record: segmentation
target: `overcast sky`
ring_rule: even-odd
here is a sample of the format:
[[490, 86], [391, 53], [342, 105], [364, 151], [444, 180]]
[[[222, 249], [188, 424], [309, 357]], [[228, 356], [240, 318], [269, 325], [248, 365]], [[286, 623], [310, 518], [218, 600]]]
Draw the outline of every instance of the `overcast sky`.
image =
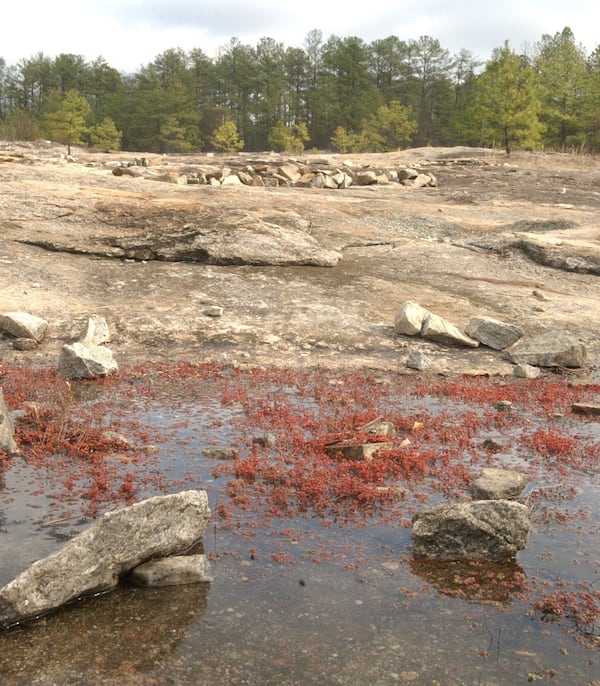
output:
[[512, 48], [532, 47], [545, 34], [554, 35], [568, 25], [589, 55], [600, 43], [600, 3], [596, 0], [506, 0], [491, 2], [477, 0], [325, 0], [6, 0], [1, 9], [0, 55], [9, 65], [42, 52], [51, 58], [63, 52], [81, 55], [89, 61], [102, 55], [113, 68], [132, 73], [169, 48], [200, 49], [210, 58], [216, 57], [219, 49], [236, 36], [244, 44], [255, 46], [261, 37], [271, 37], [287, 46], [302, 47], [307, 33], [313, 29], [320, 29], [325, 40], [331, 36], [358, 36], [367, 42], [393, 35], [405, 41], [425, 35], [438, 39], [443, 47], [455, 53], [464, 47], [483, 60], [489, 59], [493, 49], [508, 40]]

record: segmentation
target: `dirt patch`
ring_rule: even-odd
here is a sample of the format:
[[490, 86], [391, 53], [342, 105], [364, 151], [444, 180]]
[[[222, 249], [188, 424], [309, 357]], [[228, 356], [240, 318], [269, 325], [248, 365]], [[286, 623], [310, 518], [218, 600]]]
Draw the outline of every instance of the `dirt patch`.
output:
[[[411, 299], [464, 328], [472, 316], [491, 316], [523, 327], [529, 334], [555, 326], [582, 340], [588, 347], [590, 362], [595, 365], [600, 351], [597, 343], [600, 315], [597, 305], [598, 277], [594, 269], [571, 269], [571, 265], [600, 265], [600, 241], [596, 219], [600, 203], [600, 161], [564, 155], [521, 154], [507, 157], [473, 149], [424, 149], [352, 158], [360, 163], [387, 166], [418, 164], [437, 175], [438, 188], [408, 188], [396, 183], [334, 190], [285, 187], [217, 187], [177, 184], [112, 174], [112, 164], [134, 159], [134, 155], [75, 152], [76, 161], [68, 163], [57, 148], [5, 145], [0, 155], [0, 264], [2, 271], [0, 311], [25, 310], [48, 319], [52, 328], [48, 338], [36, 351], [16, 352], [7, 338], [0, 340], [0, 353], [6, 361], [53, 362], [62, 344], [77, 337], [88, 314], [104, 315], [113, 328], [112, 348], [120, 362], [150, 359], [218, 360], [232, 363], [403, 369], [411, 348], [426, 350], [435, 371], [484, 371], [507, 374], [511, 368], [501, 354], [481, 348], [475, 351], [449, 350], [430, 342], [393, 336], [393, 318], [401, 302]], [[123, 248], [155, 236], [191, 235], [188, 227], [215, 232], [239, 216], [306, 236], [324, 254], [341, 254], [341, 259], [332, 267], [258, 264], [209, 264], [201, 251], [197, 260], [179, 261], [178, 254], [128, 253]], [[240, 156], [230, 159], [204, 156], [151, 159], [153, 165], [180, 172], [198, 166], [240, 164]], [[222, 317], [208, 316], [212, 305], [223, 307]], [[330, 165], [347, 161], [347, 156], [329, 156]], [[541, 243], [552, 260], [539, 259]]]

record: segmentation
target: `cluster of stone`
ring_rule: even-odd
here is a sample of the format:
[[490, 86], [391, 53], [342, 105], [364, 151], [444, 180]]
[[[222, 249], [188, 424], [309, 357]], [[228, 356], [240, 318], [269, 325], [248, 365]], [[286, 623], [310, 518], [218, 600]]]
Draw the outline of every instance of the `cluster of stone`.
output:
[[[464, 331], [415, 302], [408, 301], [401, 304], [394, 320], [394, 330], [397, 335], [417, 336], [448, 346], [476, 348], [481, 344], [491, 349], [504, 352], [507, 359], [515, 365], [514, 374], [519, 377], [532, 378], [540, 374], [539, 367], [578, 368], [584, 366], [587, 355], [586, 347], [569, 335], [561, 331], [551, 330], [528, 336], [521, 327], [489, 317], [473, 317]], [[429, 361], [425, 355], [419, 351], [411, 351], [407, 361], [407, 366], [421, 371], [427, 368]]]
[[[83, 378], [88, 379], [107, 376], [119, 370], [111, 350], [105, 344], [110, 341], [110, 330], [105, 318], [93, 314], [88, 319], [87, 323], [78, 340], [71, 344], [63, 345], [58, 362], [58, 372], [67, 379]], [[6, 312], [0, 316], [0, 332], [10, 337], [15, 348], [21, 350], [31, 350], [43, 341], [49, 328], [48, 322], [44, 319], [26, 312]]]
[[238, 168], [229, 164], [221, 167], [201, 165], [188, 167], [179, 171], [174, 171], [135, 165], [120, 165], [112, 169], [113, 175], [139, 177], [184, 185], [234, 186], [241, 185], [256, 187], [276, 187], [281, 186], [305, 188], [332, 189], [345, 189], [351, 186], [365, 186], [397, 184], [412, 188], [437, 187], [438, 181], [433, 173], [414, 167], [381, 167], [358, 165], [348, 160], [338, 165], [322, 158], [302, 160], [248, 160]]

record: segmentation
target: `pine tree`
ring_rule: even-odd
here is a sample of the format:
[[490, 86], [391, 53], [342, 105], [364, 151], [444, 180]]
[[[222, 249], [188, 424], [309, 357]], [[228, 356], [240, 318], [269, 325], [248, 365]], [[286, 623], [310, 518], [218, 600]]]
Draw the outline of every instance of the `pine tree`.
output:
[[476, 112], [481, 128], [483, 142], [494, 146], [500, 143], [508, 156], [515, 147], [530, 149], [540, 147], [543, 126], [540, 121], [541, 104], [536, 73], [526, 60], [510, 49], [507, 41], [504, 46], [493, 51], [492, 59], [486, 64], [485, 70], [478, 79], [478, 88]]
[[213, 148], [218, 151], [225, 152], [236, 152], [244, 148], [244, 142], [239, 135], [235, 123], [232, 121], [226, 121], [213, 131], [210, 141]]
[[83, 136], [87, 129], [86, 120], [91, 111], [88, 101], [75, 90], [70, 90], [63, 96], [58, 92], [54, 92], [50, 97], [50, 105], [44, 119], [44, 130], [47, 137], [67, 145], [68, 152], [70, 156], [72, 145], [80, 145], [84, 143]]

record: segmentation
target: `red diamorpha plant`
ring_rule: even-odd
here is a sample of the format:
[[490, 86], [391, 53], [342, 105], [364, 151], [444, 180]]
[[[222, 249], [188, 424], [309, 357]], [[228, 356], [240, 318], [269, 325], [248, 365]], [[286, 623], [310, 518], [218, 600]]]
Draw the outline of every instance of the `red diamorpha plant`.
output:
[[[583, 513], [570, 507], [582, 475], [600, 474], [600, 447], [585, 418], [569, 414], [572, 403], [593, 400], [600, 386], [573, 385], [560, 376], [528, 381], [469, 378], [432, 378], [389, 375], [383, 383], [368, 372], [347, 372], [318, 369], [240, 369], [223, 365], [181, 362], [144, 364], [121, 370], [117, 376], [91, 382], [66, 382], [49, 369], [31, 370], [0, 364], [0, 381], [8, 407], [20, 410], [15, 437], [22, 454], [4, 461], [17, 470], [21, 464], [38, 471], [40, 479], [31, 486], [72, 517], [91, 515], [145, 496], [188, 487], [205, 487], [217, 498], [213, 507], [215, 526], [252, 542], [251, 558], [263, 555], [256, 534], [275, 535], [284, 547], [269, 556], [279, 565], [291, 561], [286, 542], [310, 538], [297, 551], [317, 563], [338, 554], [345, 568], [355, 570], [363, 558], [358, 554], [348, 561], [350, 543], [338, 551], [318, 537], [329, 527], [374, 525], [409, 527], [413, 513], [426, 503], [469, 498], [469, 484], [484, 466], [516, 466], [534, 479], [539, 475], [556, 482], [556, 488], [536, 488], [529, 496], [534, 517], [543, 525], [564, 526]], [[527, 592], [520, 570], [486, 570], [476, 567], [453, 575], [440, 589], [449, 595], [502, 602]], [[538, 609], [547, 617], [575, 618], [581, 626], [597, 626], [597, 594], [558, 596], [550, 591]], [[349, 460], [334, 446], [371, 444], [386, 444], [368, 460]], [[235, 459], [199, 459], [197, 443], [204, 447], [226, 443]], [[396, 433], [382, 432], [378, 422], [392, 424]], [[154, 417], [147, 426], [140, 425], [141, 416]], [[434, 583], [423, 569], [419, 575]]]

